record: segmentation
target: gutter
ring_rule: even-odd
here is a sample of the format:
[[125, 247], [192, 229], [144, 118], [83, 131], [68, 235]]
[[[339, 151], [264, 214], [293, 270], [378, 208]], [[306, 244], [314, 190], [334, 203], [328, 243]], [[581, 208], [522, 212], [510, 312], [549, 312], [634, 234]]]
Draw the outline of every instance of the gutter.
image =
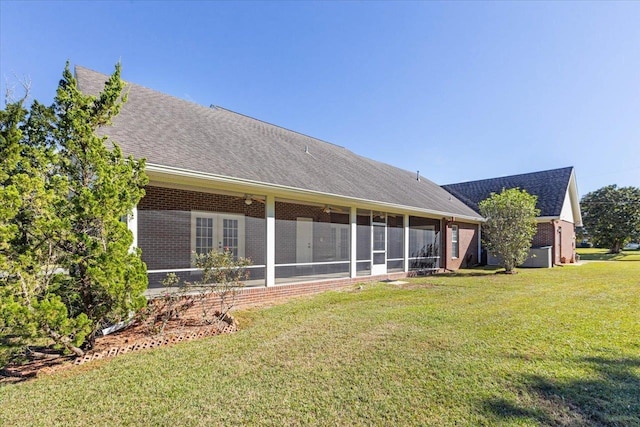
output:
[[383, 208], [399, 211], [445, 217], [452, 217], [478, 223], [486, 221], [481, 216], [470, 216], [413, 207], [386, 202], [364, 199], [317, 191], [304, 189], [277, 184], [268, 183], [246, 179], [194, 171], [186, 169], [147, 163], [145, 168], [147, 173], [161, 175], [168, 175], [181, 178], [213, 182], [246, 188], [252, 191], [260, 190], [266, 193], [275, 193], [279, 196], [290, 197], [299, 196], [316, 199], [320, 198], [338, 200], [347, 205], [356, 204], [364, 208], [369, 208], [373, 210], [379, 210]]

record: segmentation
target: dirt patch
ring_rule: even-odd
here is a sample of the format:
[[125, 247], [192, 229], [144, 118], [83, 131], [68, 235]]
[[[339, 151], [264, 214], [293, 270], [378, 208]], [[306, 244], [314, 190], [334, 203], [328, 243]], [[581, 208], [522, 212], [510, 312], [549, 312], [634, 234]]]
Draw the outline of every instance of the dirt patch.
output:
[[436, 285], [430, 283], [412, 282], [405, 282], [404, 284], [398, 285], [399, 288], [404, 289], [410, 290], [423, 289], [430, 289], [435, 287]]

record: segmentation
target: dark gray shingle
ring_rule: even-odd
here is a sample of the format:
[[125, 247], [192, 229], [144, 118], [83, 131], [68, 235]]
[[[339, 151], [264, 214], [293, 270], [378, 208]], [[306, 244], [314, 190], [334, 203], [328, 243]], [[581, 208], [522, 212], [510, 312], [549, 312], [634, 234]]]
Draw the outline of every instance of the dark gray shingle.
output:
[[[355, 198], [389, 203], [456, 216], [478, 218], [476, 213], [436, 184], [424, 178], [418, 182], [414, 173], [357, 155], [345, 148], [335, 145], [221, 108], [208, 108], [133, 84], [128, 84], [128, 101], [113, 122], [113, 126], [105, 129], [104, 133], [121, 146], [125, 154], [147, 159], [148, 163], [290, 187]], [[96, 95], [103, 87], [108, 76], [76, 65], [76, 77], [81, 91]]]
[[545, 217], [560, 217], [572, 173], [573, 167], [563, 168], [517, 175], [444, 185], [443, 188], [465, 203], [475, 211], [479, 212], [478, 204], [493, 193], [500, 193], [503, 189], [518, 188], [526, 190], [530, 194], [538, 196], [537, 207], [541, 211], [540, 216]]

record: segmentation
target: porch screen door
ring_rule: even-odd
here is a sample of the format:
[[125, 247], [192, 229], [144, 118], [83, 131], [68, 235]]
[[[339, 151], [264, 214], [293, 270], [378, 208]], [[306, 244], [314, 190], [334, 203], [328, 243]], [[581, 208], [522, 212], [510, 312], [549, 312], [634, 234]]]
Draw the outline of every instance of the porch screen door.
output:
[[379, 275], [387, 273], [386, 250], [386, 237], [386, 217], [374, 216], [372, 230], [373, 235], [372, 242], [372, 275]]

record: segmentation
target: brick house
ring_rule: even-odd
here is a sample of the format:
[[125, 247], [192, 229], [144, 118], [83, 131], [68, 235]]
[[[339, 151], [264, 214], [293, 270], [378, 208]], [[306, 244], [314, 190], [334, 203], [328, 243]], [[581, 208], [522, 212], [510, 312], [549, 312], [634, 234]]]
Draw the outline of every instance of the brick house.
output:
[[[482, 219], [477, 213], [436, 184], [414, 173], [360, 156], [345, 148], [218, 107], [204, 107], [133, 84], [127, 84], [128, 100], [110, 127], [101, 130], [120, 146], [124, 154], [146, 159], [146, 171], [150, 179], [145, 194], [128, 222], [147, 267], [151, 291], [171, 271], [191, 280], [199, 274], [193, 263], [193, 254], [225, 248], [252, 261], [247, 289], [265, 289], [290, 295], [297, 290], [328, 288], [358, 281], [403, 277], [414, 272], [435, 272], [477, 263], [479, 259], [479, 230]], [[79, 88], [85, 93], [98, 94], [109, 76], [77, 66], [75, 70]]]
[[540, 211], [540, 215], [537, 219], [537, 232], [533, 239], [532, 246], [533, 250], [540, 248], [549, 248], [550, 266], [575, 261], [575, 250], [576, 246], [575, 227], [582, 225], [582, 221], [574, 167], [563, 168], [489, 179], [445, 185], [443, 187], [453, 195], [464, 202], [476, 212], [479, 212], [478, 204], [492, 193], [498, 193], [505, 189], [516, 188], [525, 189], [528, 193], [538, 197], [536, 206]]

